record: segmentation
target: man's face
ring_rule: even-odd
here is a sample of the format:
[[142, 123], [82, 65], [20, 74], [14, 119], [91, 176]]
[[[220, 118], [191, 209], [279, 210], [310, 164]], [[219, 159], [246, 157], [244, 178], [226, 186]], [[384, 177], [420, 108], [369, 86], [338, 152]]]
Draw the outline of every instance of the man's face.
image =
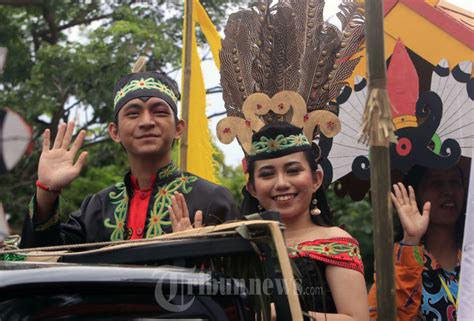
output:
[[171, 150], [173, 139], [179, 139], [184, 129], [184, 123], [181, 119], [176, 123], [175, 117], [172, 108], [163, 100], [156, 97], [152, 97], [145, 101], [138, 98], [130, 101], [120, 110], [117, 117], [118, 123], [113, 123], [109, 124], [109, 134], [115, 142], [122, 144], [130, 156], [147, 157], [145, 156], [169, 157]]

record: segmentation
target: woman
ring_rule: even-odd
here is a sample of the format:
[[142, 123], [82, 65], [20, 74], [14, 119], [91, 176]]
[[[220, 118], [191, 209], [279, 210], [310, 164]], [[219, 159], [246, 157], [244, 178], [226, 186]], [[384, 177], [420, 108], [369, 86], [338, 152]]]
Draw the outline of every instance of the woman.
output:
[[[416, 165], [407, 175], [408, 191], [402, 183], [395, 184], [391, 197], [403, 227], [403, 238], [401, 242], [396, 243], [394, 251], [397, 295], [397, 310], [398, 320], [456, 320], [457, 296], [461, 257], [461, 249], [464, 229], [466, 192], [462, 167], [456, 166], [448, 170], [428, 169]], [[371, 309], [371, 317], [377, 318], [376, 303], [376, 290], [375, 285], [371, 290], [369, 296], [369, 305]]]
[[[293, 259], [302, 275], [302, 292], [300, 296], [303, 309], [310, 312], [313, 317], [334, 321], [341, 320], [369, 320], [367, 293], [364, 280], [363, 267], [357, 241], [340, 228], [332, 226], [330, 214], [322, 188], [323, 172], [318, 166], [313, 148], [301, 129], [288, 123], [276, 122], [266, 126], [252, 136], [253, 151], [248, 158], [249, 181], [246, 187], [249, 194], [243, 204], [245, 214], [254, 213], [257, 208], [261, 210], [278, 211], [286, 228], [284, 233], [289, 249], [289, 255]], [[170, 208], [170, 215], [174, 232], [192, 228], [184, 199], [177, 193]], [[196, 225], [201, 226], [199, 218]], [[196, 213], [198, 219], [201, 214]]]
[[303, 309], [309, 311], [313, 317], [330, 320], [369, 320], [368, 307], [365, 301], [367, 296], [361, 260], [357, 241], [340, 228], [332, 226], [330, 214], [322, 188], [323, 172], [318, 167], [315, 154], [310, 143], [299, 128], [289, 124], [276, 122], [264, 127], [252, 137], [252, 150], [247, 161], [249, 178], [246, 188], [252, 196], [244, 202], [244, 212], [252, 212], [252, 204], [258, 203], [260, 210], [278, 211], [286, 228], [284, 233], [289, 249], [289, 253], [303, 276], [301, 298]]

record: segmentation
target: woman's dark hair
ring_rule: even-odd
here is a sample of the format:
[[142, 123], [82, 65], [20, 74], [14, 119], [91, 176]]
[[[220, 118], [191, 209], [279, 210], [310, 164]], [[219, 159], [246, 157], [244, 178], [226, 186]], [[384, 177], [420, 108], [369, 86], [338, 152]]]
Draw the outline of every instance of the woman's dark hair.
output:
[[[311, 219], [314, 224], [322, 226], [334, 226], [332, 219], [332, 214], [329, 208], [326, 196], [322, 184], [319, 189], [313, 194], [313, 198], [316, 198], [318, 207], [321, 211], [321, 215], [311, 215]], [[244, 199], [242, 205], [242, 211], [244, 215], [252, 214], [258, 212], [258, 200], [253, 197], [244, 187], [242, 192], [244, 196]], [[316, 171], [318, 168], [318, 164], [315, 158], [315, 153], [311, 150], [307, 150], [303, 152], [313, 174], [316, 175]], [[255, 161], [248, 161], [247, 166], [249, 178], [249, 182], [254, 188], [255, 184], [255, 178], [254, 174], [255, 168]]]
[[[415, 191], [418, 208], [421, 214], [423, 206], [419, 200], [419, 188], [421, 183], [429, 168], [418, 165], [413, 166], [405, 177], [404, 182], [405, 187], [412, 186]], [[467, 204], [467, 190], [465, 189], [464, 201], [462, 210], [456, 222], [455, 226], [456, 242], [461, 249], [463, 240], [466, 208]], [[458, 170], [460, 175], [463, 187], [465, 186], [464, 177], [462, 168], [457, 165], [454, 168]]]

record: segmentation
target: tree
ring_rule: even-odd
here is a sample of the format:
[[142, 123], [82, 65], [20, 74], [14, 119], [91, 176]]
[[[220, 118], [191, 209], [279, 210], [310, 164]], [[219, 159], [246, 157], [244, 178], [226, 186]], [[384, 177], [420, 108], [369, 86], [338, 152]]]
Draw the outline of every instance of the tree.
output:
[[[126, 169], [126, 161], [120, 147], [111, 143], [106, 132], [106, 124], [113, 118], [112, 89], [119, 76], [129, 72], [131, 64], [141, 55], [149, 56], [148, 70], [156, 70], [176, 67], [180, 64], [183, 6], [182, 1], [111, 1], [105, 3], [95, 0], [85, 2], [68, 0], [0, 0], [0, 44], [9, 50], [4, 74], [0, 77], [0, 106], [7, 106], [19, 112], [33, 128], [35, 145], [31, 154], [27, 157], [10, 173], [0, 179], [0, 198], [12, 217], [10, 223], [17, 228], [21, 222], [34, 189], [41, 134], [46, 128], [50, 128], [54, 136], [58, 123], [74, 119], [78, 115], [84, 115], [80, 121], [81, 127], [88, 130], [88, 136], [84, 147], [90, 152], [88, 166], [84, 169], [80, 180], [74, 183], [63, 195], [71, 198], [67, 207], [75, 208], [85, 194], [94, 192], [110, 183], [115, 174], [120, 177]], [[226, 8], [238, 0], [202, 0], [203, 4], [217, 25], [223, 18]]]

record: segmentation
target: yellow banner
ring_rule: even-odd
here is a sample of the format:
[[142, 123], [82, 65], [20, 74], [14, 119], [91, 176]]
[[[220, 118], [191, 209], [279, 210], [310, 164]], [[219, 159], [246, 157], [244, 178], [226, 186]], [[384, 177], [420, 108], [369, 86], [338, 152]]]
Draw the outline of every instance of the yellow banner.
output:
[[[201, 67], [201, 63], [198, 51], [195, 30], [196, 23], [200, 25], [201, 29], [209, 44], [217, 67], [220, 68], [219, 53], [221, 45], [221, 39], [215, 27], [212, 23], [205, 10], [198, 0], [190, 0], [193, 1], [193, 21], [191, 69], [190, 96], [188, 131], [187, 170], [201, 177], [213, 182], [217, 181], [213, 164], [213, 155], [215, 151], [211, 143], [211, 137], [208, 126], [208, 120], [206, 116], [206, 92]], [[184, 19], [182, 63], [183, 71], [182, 82], [184, 82], [184, 58], [185, 48], [189, 44], [185, 43], [186, 35], [186, 19]]]

